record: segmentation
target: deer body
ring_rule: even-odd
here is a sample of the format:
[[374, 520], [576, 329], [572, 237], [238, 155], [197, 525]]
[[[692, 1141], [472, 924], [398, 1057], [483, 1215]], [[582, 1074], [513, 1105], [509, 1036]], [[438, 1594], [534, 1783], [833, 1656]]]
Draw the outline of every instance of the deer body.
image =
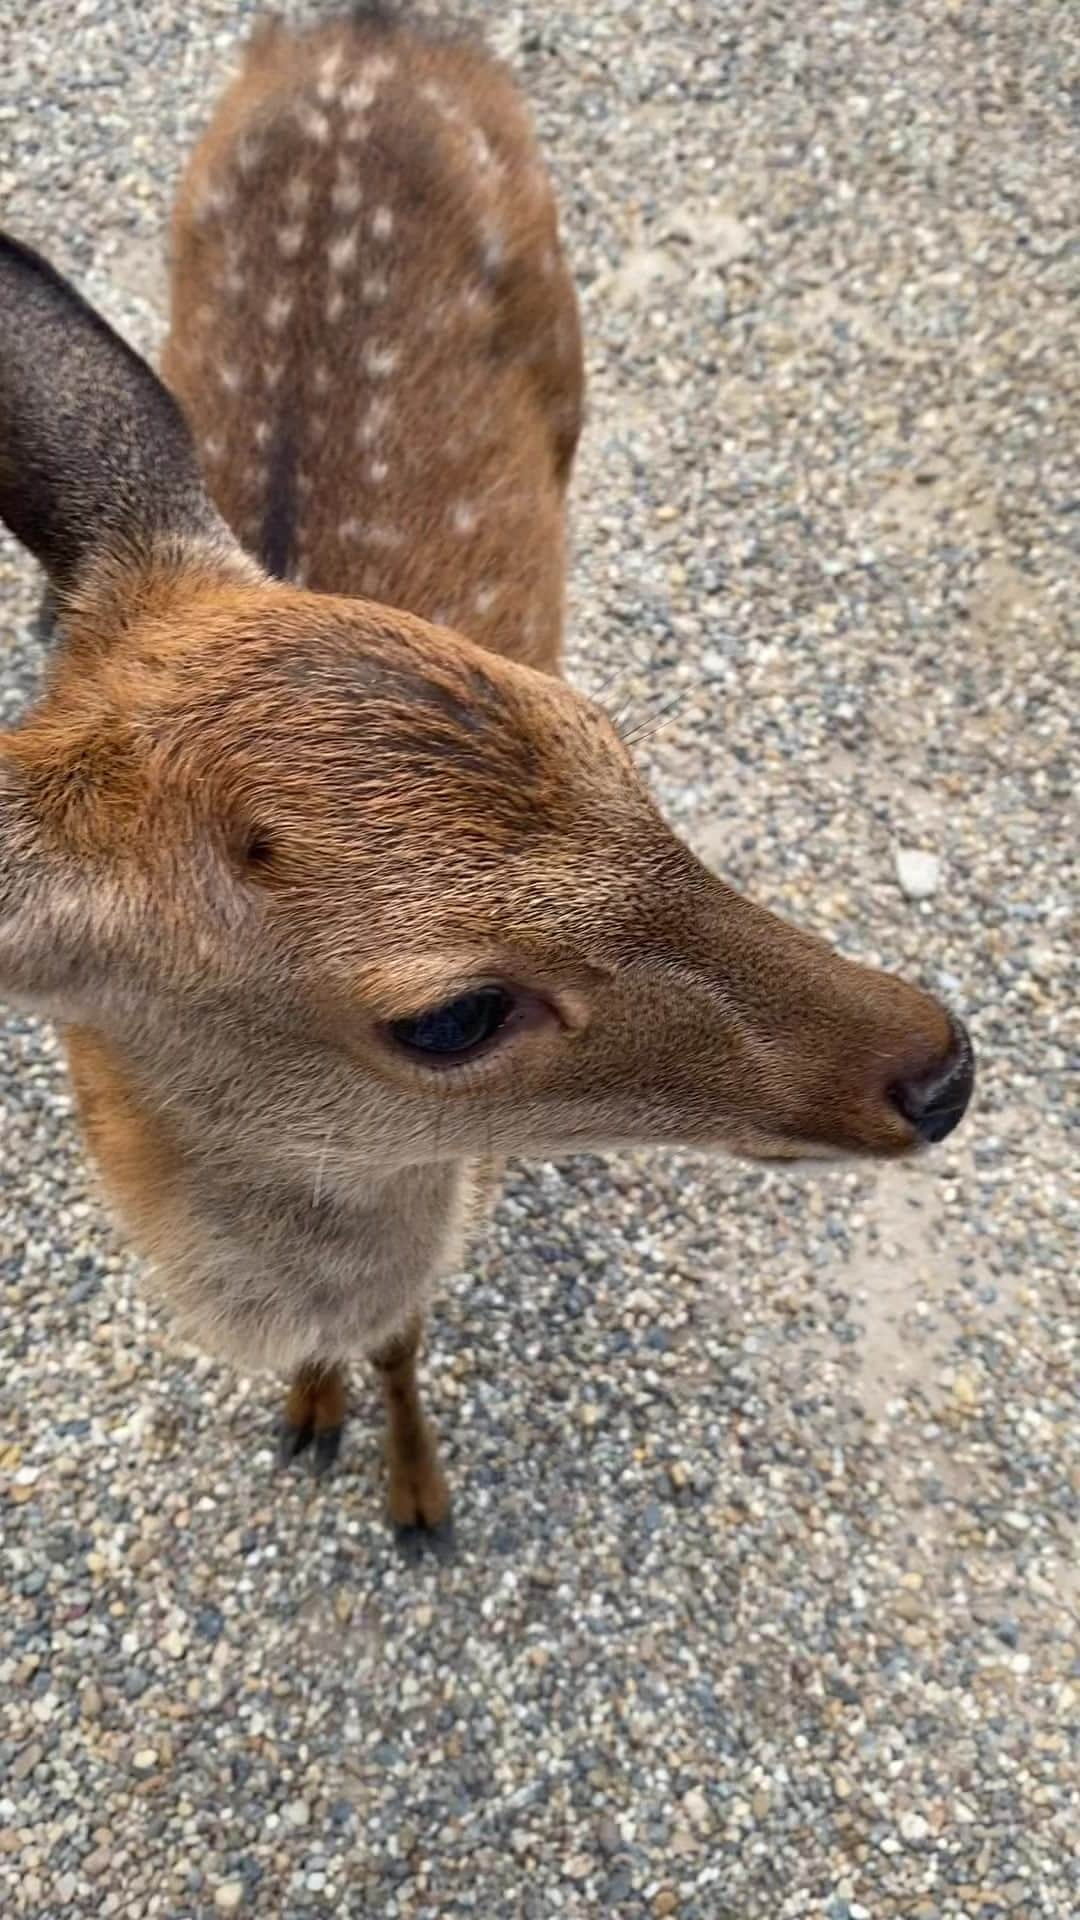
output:
[[[272, 25], [261, 31], [188, 169], [174, 214], [171, 327], [162, 369], [198, 439], [211, 494], [224, 519], [268, 567], [324, 592], [362, 595], [462, 630], [493, 649], [554, 672], [561, 647], [564, 580], [564, 493], [580, 425], [583, 372], [576, 299], [559, 244], [554, 201], [518, 94], [502, 71], [470, 44], [336, 24], [301, 39]], [[268, 1121], [265, 1141], [251, 1115], [252, 1034], [238, 1048], [201, 1013], [196, 1031], [177, 1021], [151, 1037], [143, 1074], [136, 1080], [130, 1040], [121, 1054], [92, 1033], [68, 1031], [67, 1046], [87, 1133], [105, 1177], [189, 1336], [241, 1366], [281, 1369], [372, 1350], [424, 1306], [430, 1283], [458, 1259], [488, 1177], [459, 1158], [397, 1168], [367, 1164], [365, 1136], [379, 1137], [379, 1116], [338, 1128], [323, 1061], [269, 1033], [258, 1037], [258, 1098]], [[222, 1113], [221, 1082], [243, 1091]]]
[[721, 1145], [747, 1153], [902, 1152], [950, 1131], [966, 1105], [973, 1076], [967, 1038], [937, 1002], [891, 976], [856, 966], [732, 893], [663, 824], [606, 717], [557, 679], [564, 578], [564, 493], [580, 425], [582, 370], [577, 315], [548, 186], [514, 87], [475, 47], [357, 17], [304, 36], [265, 29], [195, 156], [177, 205], [167, 378], [190, 428], [159, 381], [35, 254], [0, 242], [0, 514], [48, 569], [61, 640], [42, 702], [0, 745], [0, 991], [63, 1024], [84, 1128], [105, 1180], [185, 1331], [242, 1366], [295, 1370], [286, 1434], [332, 1458], [343, 1405], [340, 1363], [360, 1351], [376, 1360], [388, 1404], [391, 1513], [402, 1526], [438, 1528], [448, 1496], [416, 1394], [413, 1360], [432, 1284], [455, 1262], [504, 1156], [656, 1140]]

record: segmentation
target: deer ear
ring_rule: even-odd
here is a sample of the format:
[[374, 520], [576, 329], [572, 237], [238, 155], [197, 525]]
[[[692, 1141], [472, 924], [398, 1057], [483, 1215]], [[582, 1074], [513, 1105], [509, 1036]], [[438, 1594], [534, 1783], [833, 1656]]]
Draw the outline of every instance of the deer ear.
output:
[[150, 368], [39, 254], [11, 238], [0, 234], [0, 518], [45, 567], [61, 607], [101, 561], [135, 566], [157, 546], [207, 538], [223, 553], [243, 557], [205, 493], [189, 429], [174, 399]]

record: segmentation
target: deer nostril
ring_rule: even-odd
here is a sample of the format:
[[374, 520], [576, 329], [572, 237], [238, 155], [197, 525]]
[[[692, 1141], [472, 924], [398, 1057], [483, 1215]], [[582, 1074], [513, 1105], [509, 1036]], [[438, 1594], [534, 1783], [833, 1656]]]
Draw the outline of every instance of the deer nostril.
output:
[[890, 1096], [901, 1114], [912, 1123], [921, 1141], [930, 1145], [944, 1140], [958, 1124], [968, 1106], [974, 1085], [975, 1071], [973, 1050], [967, 1032], [959, 1021], [953, 1019], [953, 1041], [945, 1057], [931, 1072], [895, 1082], [890, 1089]]

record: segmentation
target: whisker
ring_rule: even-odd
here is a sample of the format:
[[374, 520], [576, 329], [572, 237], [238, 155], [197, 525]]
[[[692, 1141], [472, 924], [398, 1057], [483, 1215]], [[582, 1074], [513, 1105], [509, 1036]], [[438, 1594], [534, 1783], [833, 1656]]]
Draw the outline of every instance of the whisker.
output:
[[660, 727], [685, 701], [688, 689], [681, 689], [657, 705], [637, 723], [621, 733], [622, 742], [629, 748], [636, 748], [658, 731]]
[[321, 1200], [322, 1186], [330, 1144], [333, 1133], [333, 1124], [327, 1130], [322, 1146], [317, 1164], [313, 1186], [312, 1205], [317, 1208]]

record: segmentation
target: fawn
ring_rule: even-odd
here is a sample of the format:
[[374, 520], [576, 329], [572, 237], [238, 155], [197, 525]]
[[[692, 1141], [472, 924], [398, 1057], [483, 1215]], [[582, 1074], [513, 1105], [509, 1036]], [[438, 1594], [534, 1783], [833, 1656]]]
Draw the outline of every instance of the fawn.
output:
[[87, 1143], [183, 1330], [243, 1368], [291, 1373], [282, 1446], [329, 1466], [339, 1443], [349, 1356], [371, 1357], [386, 1393], [390, 1515], [412, 1545], [447, 1539], [448, 1488], [418, 1399], [415, 1366], [424, 1308], [438, 1274], [454, 1264], [505, 1157], [647, 1141], [723, 1147], [748, 1155], [899, 1154], [949, 1133], [968, 1104], [974, 1070], [966, 1033], [934, 999], [894, 977], [852, 963], [728, 889], [663, 824], [606, 714], [560, 681], [565, 490], [580, 427], [583, 371], [577, 312], [549, 184], [514, 84], [477, 45], [361, 12], [308, 33], [264, 27], [193, 159], [178, 199], [165, 385], [38, 255], [11, 239], [0, 248], [0, 513], [49, 574], [59, 637], [43, 697], [0, 742], [0, 991], [62, 1025]]

